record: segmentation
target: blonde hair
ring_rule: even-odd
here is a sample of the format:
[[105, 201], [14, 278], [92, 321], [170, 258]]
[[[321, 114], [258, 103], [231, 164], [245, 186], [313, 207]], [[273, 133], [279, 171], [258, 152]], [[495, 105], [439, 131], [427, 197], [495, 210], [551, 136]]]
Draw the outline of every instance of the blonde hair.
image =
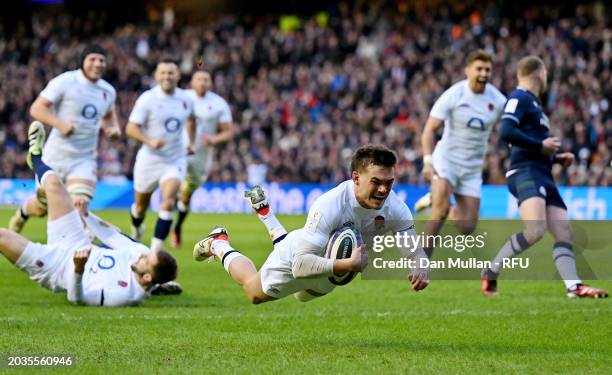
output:
[[545, 64], [539, 57], [532, 55], [524, 57], [520, 60], [518, 64], [517, 73], [519, 77], [527, 77], [545, 68]]

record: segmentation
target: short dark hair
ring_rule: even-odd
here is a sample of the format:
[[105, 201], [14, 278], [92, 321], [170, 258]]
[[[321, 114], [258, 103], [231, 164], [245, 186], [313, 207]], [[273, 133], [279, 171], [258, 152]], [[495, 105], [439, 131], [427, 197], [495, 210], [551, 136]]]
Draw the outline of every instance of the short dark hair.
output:
[[518, 62], [517, 73], [519, 77], [527, 77], [540, 70], [545, 68], [544, 62], [538, 57], [534, 55], [530, 55], [523, 58]]
[[106, 56], [106, 52], [104, 48], [97, 44], [91, 44], [93, 45], [86, 46], [82, 52], [81, 55], [80, 62], [80, 66], [82, 69], [85, 60], [88, 55], [91, 54], [99, 54], [105, 56]]
[[176, 279], [177, 275], [177, 266], [176, 259], [168, 252], [164, 250], [158, 250], [157, 253], [157, 258], [158, 262], [154, 269], [152, 277], [152, 284], [162, 284], [172, 280]]
[[469, 65], [475, 61], [491, 62], [492, 64], [492, 54], [482, 49], [477, 49], [469, 54], [466, 61], [466, 65]]
[[396, 153], [383, 145], [370, 144], [361, 146], [355, 151], [352, 157], [350, 168], [351, 168], [351, 174], [353, 171], [362, 172], [370, 165], [380, 166], [390, 168], [396, 165], [397, 161]]
[[178, 61], [170, 57], [164, 57], [159, 60], [158, 61], [157, 66], [159, 66], [161, 64], [173, 64], [177, 66], [178, 68], [179, 64]]

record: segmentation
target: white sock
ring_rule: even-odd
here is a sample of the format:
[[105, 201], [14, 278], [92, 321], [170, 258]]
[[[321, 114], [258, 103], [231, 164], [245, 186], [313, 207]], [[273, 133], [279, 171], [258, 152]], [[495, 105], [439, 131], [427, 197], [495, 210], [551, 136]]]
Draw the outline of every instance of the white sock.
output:
[[173, 213], [172, 211], [160, 210], [158, 213], [158, 217], [164, 220], [172, 220]]
[[24, 214], [29, 215], [28, 209], [28, 205], [29, 199], [25, 199], [27, 200], [24, 200], [21, 206], [21, 212]]
[[177, 203], [177, 207], [178, 211], [183, 212], [184, 212], [188, 211], [188, 207], [181, 201], [179, 200]]
[[268, 232], [272, 240], [272, 242], [283, 235], [288, 234], [286, 230], [283, 226], [278, 220], [271, 209], [266, 215], [257, 215], [261, 222], [265, 225]]
[[582, 280], [563, 280], [566, 288], [571, 290], [575, 286], [582, 283]]
[[131, 213], [132, 217], [137, 218], [137, 219], [142, 218], [142, 215], [139, 215], [136, 209], [136, 205], [134, 204], [132, 204], [130, 208]]
[[214, 240], [211, 247], [212, 253], [219, 257], [226, 272], [230, 273], [230, 264], [236, 259], [240, 257], [245, 257], [240, 252], [231, 247], [231, 246], [227, 240]]
[[150, 247], [153, 251], [157, 251], [163, 249], [164, 241], [164, 240], [153, 237], [151, 241], [151, 245]]

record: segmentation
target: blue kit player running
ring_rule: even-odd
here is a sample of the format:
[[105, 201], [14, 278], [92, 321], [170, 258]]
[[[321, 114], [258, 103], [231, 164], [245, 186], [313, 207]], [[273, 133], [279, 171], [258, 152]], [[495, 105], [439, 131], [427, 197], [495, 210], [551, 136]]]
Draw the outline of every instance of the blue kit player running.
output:
[[551, 172], [553, 163], [559, 163], [566, 167], [574, 161], [574, 155], [568, 152], [558, 153], [560, 140], [549, 135], [550, 126], [548, 117], [544, 113], [538, 96], [546, 90], [547, 78], [547, 70], [542, 60], [535, 56], [527, 56], [519, 61], [517, 74], [519, 86], [509, 95], [501, 120], [501, 138], [511, 146], [511, 162], [510, 169], [506, 174], [509, 190], [518, 200], [520, 215], [524, 225], [524, 231], [512, 235], [495, 257], [490, 268], [483, 270], [482, 277], [482, 291], [485, 296], [491, 296], [497, 294], [497, 281], [504, 259], [516, 256], [540, 240], [548, 229], [555, 240], [552, 256], [557, 269], [566, 286], [568, 297], [604, 298], [609, 295], [607, 291], [590, 287], [582, 283], [577, 273], [572, 241], [572, 230], [565, 205], [554, 182]]

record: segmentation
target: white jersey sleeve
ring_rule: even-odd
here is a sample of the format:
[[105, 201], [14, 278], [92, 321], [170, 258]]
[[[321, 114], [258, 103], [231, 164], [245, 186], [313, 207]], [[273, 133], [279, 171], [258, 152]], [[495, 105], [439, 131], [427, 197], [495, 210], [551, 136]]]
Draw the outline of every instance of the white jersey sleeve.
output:
[[335, 195], [331, 194], [320, 196], [310, 209], [308, 217], [304, 228], [299, 231], [300, 235], [296, 245], [296, 249], [292, 264], [292, 270], [293, 276], [297, 278], [304, 277], [315, 277], [323, 275], [332, 275], [334, 260], [330, 259], [324, 257], [326, 247], [330, 235], [334, 229], [338, 227], [338, 202]]
[[149, 92], [146, 92], [139, 97], [136, 101], [131, 113], [129, 117], [129, 122], [132, 122], [141, 126], [146, 124], [148, 118], [149, 112], [148, 104]]
[[116, 227], [106, 222], [94, 214], [90, 212], [88, 216], [85, 219], [87, 226], [94, 236], [107, 246], [114, 249], [123, 249], [134, 252], [138, 254], [150, 252], [150, 248], [139, 242], [133, 240], [124, 234]]
[[68, 71], [52, 79], [43, 90], [40, 94], [40, 96], [54, 103], [60, 102], [66, 90], [71, 84], [72, 80]]
[[446, 120], [448, 117], [452, 109], [454, 108], [456, 99], [456, 90], [457, 86], [455, 85], [448, 89], [437, 99], [432, 108], [430, 112], [430, 116], [442, 120]]

